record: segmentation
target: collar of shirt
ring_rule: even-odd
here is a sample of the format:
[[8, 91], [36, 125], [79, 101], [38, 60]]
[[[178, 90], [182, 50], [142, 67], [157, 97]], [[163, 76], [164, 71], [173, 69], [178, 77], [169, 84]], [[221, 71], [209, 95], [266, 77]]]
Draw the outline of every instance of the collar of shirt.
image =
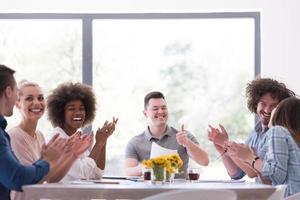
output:
[[7, 126], [7, 122], [5, 118], [1, 115], [0, 116], [0, 125], [1, 129], [5, 130], [5, 129]]
[[60, 127], [55, 127], [53, 130], [54, 135], [57, 133], [61, 134], [60, 135], [60, 137], [65, 138], [69, 138], [70, 136], [66, 134], [64, 130]]
[[260, 121], [256, 123], [255, 128], [254, 128], [257, 134], [262, 134], [268, 131], [268, 130], [269, 129], [267, 125], [263, 130], [262, 125]]
[[[152, 136], [151, 131], [150, 133], [149, 125], [145, 131], [145, 135], [147, 140], [150, 141], [154, 141], [152, 140], [156, 141], [159, 141], [159, 139], [156, 138]], [[164, 138], [164, 137], [169, 136], [171, 136], [172, 131], [171, 130], [169, 126], [168, 127], [167, 125], [166, 130], [164, 134], [161, 138], [160, 140]]]

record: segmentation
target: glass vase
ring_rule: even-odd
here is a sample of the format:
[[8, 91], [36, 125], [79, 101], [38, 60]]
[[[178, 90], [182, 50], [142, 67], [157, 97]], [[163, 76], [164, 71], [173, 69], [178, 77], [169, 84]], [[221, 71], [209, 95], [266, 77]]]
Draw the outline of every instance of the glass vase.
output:
[[173, 183], [174, 183], [175, 173], [169, 173], [167, 170], [166, 173], [166, 182]]
[[153, 184], [163, 184], [165, 182], [166, 174], [166, 170], [164, 166], [162, 165], [154, 165], [152, 169], [151, 178]]

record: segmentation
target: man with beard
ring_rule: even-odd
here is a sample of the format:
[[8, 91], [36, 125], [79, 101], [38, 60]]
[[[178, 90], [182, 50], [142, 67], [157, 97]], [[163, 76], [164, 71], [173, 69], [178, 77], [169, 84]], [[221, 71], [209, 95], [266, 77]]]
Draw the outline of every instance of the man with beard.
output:
[[204, 150], [200, 148], [199, 144], [194, 136], [190, 133], [186, 131], [182, 124], [181, 130], [179, 131], [172, 127], [168, 126], [167, 122], [168, 118], [168, 111], [167, 106], [164, 95], [160, 92], [155, 91], [147, 94], [144, 99], [144, 109], [143, 113], [148, 122], [148, 126], [146, 130], [142, 133], [132, 138], [127, 145], [126, 151], [125, 168], [126, 175], [133, 176], [140, 176], [142, 173], [141, 161], [144, 160], [149, 159], [150, 157], [152, 142], [154, 142], [161, 146], [165, 148], [176, 150], [181, 158], [183, 162], [183, 171], [184, 173], [180, 176], [184, 177], [187, 169], [189, 158], [190, 157], [200, 165], [207, 166], [209, 162], [207, 154]]
[[[259, 119], [254, 128], [249, 134], [245, 142], [252, 150], [256, 152], [261, 159], [263, 159], [265, 155], [266, 151], [265, 145], [267, 141], [266, 133], [268, 129], [268, 124], [270, 120], [272, 110], [278, 105], [278, 103], [284, 99], [296, 95], [284, 85], [284, 84], [279, 82], [273, 79], [267, 78], [259, 78], [254, 80], [248, 84], [246, 89], [247, 105], [250, 112], [257, 114], [258, 119]], [[220, 124], [220, 129], [210, 126], [209, 127], [208, 136], [209, 140], [213, 142], [216, 149], [222, 156], [223, 163], [227, 171], [229, 176], [233, 179], [239, 179], [243, 178], [246, 174], [252, 178], [257, 176], [257, 174], [251, 165], [247, 164], [242, 158], [236, 157], [231, 150], [238, 144], [235, 142], [229, 141], [227, 132], [224, 127]]]

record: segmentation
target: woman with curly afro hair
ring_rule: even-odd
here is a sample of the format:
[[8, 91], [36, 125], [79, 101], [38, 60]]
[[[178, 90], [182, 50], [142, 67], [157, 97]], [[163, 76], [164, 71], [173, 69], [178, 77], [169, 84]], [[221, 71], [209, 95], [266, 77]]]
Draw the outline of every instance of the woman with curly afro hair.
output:
[[[55, 128], [50, 135], [50, 137], [58, 132], [62, 138], [68, 138], [74, 134], [80, 129], [80, 130], [91, 124], [95, 118], [96, 106], [96, 99], [93, 91], [91, 87], [85, 84], [68, 82], [59, 85], [47, 98], [48, 118]], [[106, 150], [106, 142], [109, 136], [114, 132], [117, 119], [113, 118], [112, 122], [106, 121], [103, 126], [96, 131], [95, 137], [96, 141], [90, 152], [87, 152], [80, 157], [74, 164], [62, 181], [67, 181], [81, 179], [98, 179], [102, 177], [105, 166]]]
[[[249, 133], [248, 137], [245, 142], [245, 144], [253, 149], [253, 151], [257, 152], [258, 156], [263, 159], [265, 155], [266, 151], [265, 145], [267, 141], [266, 133], [268, 129], [268, 124], [270, 120], [272, 110], [277, 106], [279, 102], [291, 96], [295, 96], [294, 92], [293, 92], [286, 87], [285, 84], [281, 83], [276, 80], [268, 78], [257, 78], [247, 84], [246, 91], [247, 104], [249, 111], [257, 115], [258, 121], [255, 126], [253, 130]], [[247, 174], [250, 178], [257, 177], [257, 174], [253, 167], [245, 162], [244, 158], [238, 157], [233, 152], [239, 147], [237, 143], [231, 141], [229, 142], [228, 134], [224, 127], [220, 124], [220, 129], [210, 126], [210, 130], [208, 133], [209, 140], [213, 142], [218, 152], [222, 155], [223, 163], [229, 175], [233, 179], [239, 179], [243, 178]], [[260, 182], [260, 179], [256, 179], [256, 181]]]

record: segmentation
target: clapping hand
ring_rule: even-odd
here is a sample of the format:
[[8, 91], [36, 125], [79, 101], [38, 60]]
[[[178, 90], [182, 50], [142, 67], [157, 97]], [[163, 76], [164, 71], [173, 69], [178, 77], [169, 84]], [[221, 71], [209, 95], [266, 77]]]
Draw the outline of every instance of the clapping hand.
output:
[[210, 125], [209, 126], [210, 129], [208, 131], [208, 139], [214, 143], [215, 144], [221, 146], [223, 146], [226, 141], [228, 141], [228, 136], [227, 132], [224, 127], [220, 124], [220, 129], [216, 128], [215, 128]]
[[47, 145], [43, 145], [42, 150], [42, 159], [46, 160], [51, 165], [55, 164], [55, 163], [66, 150], [67, 148], [66, 143], [67, 145], [67, 139], [61, 138], [59, 138], [59, 134], [57, 134], [52, 137], [52, 138], [48, 143]]
[[96, 144], [106, 143], [107, 138], [110, 136], [111, 136], [115, 129], [116, 123], [117, 125], [118, 118], [113, 117], [113, 121], [111, 122], [105, 121], [105, 122], [102, 127], [103, 128], [98, 128], [98, 130], [96, 132]]
[[249, 163], [252, 162], [253, 157], [255, 152], [247, 145], [243, 143], [229, 142], [226, 145], [228, 150], [228, 154], [232, 157], [234, 157]]
[[94, 134], [92, 133], [93, 134], [84, 135], [76, 138], [71, 146], [71, 151], [76, 158], [77, 156], [77, 158], [82, 154], [88, 149], [90, 148], [93, 142]]

